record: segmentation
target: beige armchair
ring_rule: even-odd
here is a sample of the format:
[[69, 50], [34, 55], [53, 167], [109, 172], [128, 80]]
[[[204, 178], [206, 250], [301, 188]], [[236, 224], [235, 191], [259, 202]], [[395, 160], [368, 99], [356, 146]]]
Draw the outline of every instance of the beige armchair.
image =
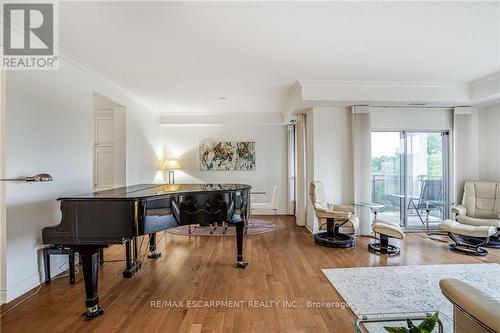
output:
[[443, 222], [442, 228], [448, 231], [450, 236], [455, 242], [450, 248], [464, 252], [468, 254], [485, 255], [487, 251], [479, 247], [481, 246], [500, 248], [499, 232], [500, 228], [500, 182], [474, 181], [468, 181], [465, 183], [462, 204], [452, 208], [452, 212], [456, 214], [456, 221], [447, 220]]
[[319, 245], [333, 247], [339, 247], [344, 248], [354, 246], [354, 238], [351, 236], [339, 231], [341, 226], [352, 226], [355, 233], [359, 225], [359, 221], [352, 208], [352, 207], [345, 205], [335, 205], [327, 202], [323, 184], [317, 180], [310, 183], [309, 192], [316, 216], [319, 222], [319, 230], [328, 230], [325, 232], [321, 232], [314, 235], [315, 242]]
[[500, 301], [486, 294], [480, 290], [466, 283], [456, 279], [451, 278], [441, 279], [439, 283], [442, 293], [454, 306], [453, 316], [454, 326], [454, 333], [475, 333], [500, 332]]

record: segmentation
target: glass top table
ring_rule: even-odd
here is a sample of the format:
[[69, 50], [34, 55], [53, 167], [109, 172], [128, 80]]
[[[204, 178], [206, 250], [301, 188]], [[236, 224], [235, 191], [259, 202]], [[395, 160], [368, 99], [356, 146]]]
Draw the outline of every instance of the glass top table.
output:
[[[408, 328], [407, 319], [410, 319], [415, 326], [419, 325], [424, 320], [431, 316], [436, 312], [402, 312], [398, 313], [363, 314], [358, 316], [354, 323], [355, 333], [387, 333], [388, 331], [384, 329], [384, 326], [395, 327], [404, 327]], [[453, 320], [447, 316], [440, 313], [438, 315], [438, 320], [432, 332], [439, 333], [452, 333], [454, 326]]]

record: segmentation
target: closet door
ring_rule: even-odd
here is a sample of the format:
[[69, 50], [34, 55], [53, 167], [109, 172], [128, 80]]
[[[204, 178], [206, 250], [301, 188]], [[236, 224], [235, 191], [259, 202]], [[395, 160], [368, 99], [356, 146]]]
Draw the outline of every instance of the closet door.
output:
[[113, 163], [114, 159], [114, 152], [113, 148], [108, 149], [104, 148], [94, 149], [94, 172], [93, 176], [94, 182], [94, 190], [96, 191], [108, 189], [113, 187], [114, 181], [114, 172], [113, 174], [114, 167]]
[[95, 131], [94, 138], [94, 145], [99, 147], [112, 146], [114, 145], [114, 120], [113, 116], [94, 116], [94, 127]]
[[114, 123], [113, 111], [101, 111], [98, 113], [94, 113], [94, 134], [93, 157], [93, 191], [99, 191], [109, 189], [114, 187], [115, 142]]

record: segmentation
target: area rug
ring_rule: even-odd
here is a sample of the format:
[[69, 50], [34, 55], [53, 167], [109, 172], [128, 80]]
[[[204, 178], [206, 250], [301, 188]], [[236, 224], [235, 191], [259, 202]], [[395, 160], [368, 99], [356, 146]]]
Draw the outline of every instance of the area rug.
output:
[[[168, 233], [176, 235], [189, 236], [218, 236], [235, 235], [235, 227], [230, 224], [224, 234], [223, 228], [220, 226], [213, 230], [214, 229], [208, 226], [205, 226], [191, 225], [192, 232], [190, 235], [188, 231], [188, 226], [180, 226], [175, 228], [167, 229]], [[266, 233], [276, 230], [278, 228], [276, 224], [267, 221], [255, 219], [250, 219], [248, 223], [247, 235], [254, 235]], [[213, 233], [210, 233], [211, 228]]]
[[[322, 271], [333, 286], [358, 318], [365, 314], [378, 314], [428, 312], [438, 311], [443, 314], [445, 332], [453, 332], [452, 324], [446, 318], [452, 318], [452, 305], [442, 294], [439, 287], [439, 280], [445, 278], [455, 278], [463, 281], [475, 287], [496, 298], [500, 298], [500, 264], [454, 264], [452, 265], [430, 265], [408, 266], [376, 267], [349, 268], [337, 269], [322, 269]], [[381, 326], [373, 331], [385, 332]]]

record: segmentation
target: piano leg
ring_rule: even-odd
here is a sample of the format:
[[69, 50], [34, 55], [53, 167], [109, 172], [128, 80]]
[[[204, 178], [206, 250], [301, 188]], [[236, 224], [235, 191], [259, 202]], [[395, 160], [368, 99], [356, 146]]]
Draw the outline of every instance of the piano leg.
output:
[[244, 269], [247, 267], [248, 263], [244, 262], [243, 259], [243, 236], [244, 232], [245, 220], [242, 220], [242, 221], [235, 224], [236, 230], [237, 253], [237, 262], [235, 266], [237, 268]]
[[138, 248], [137, 237], [133, 238], [125, 242], [126, 252], [126, 268], [123, 272], [123, 278], [131, 278], [137, 272], [141, 269], [142, 263], [139, 258]]
[[156, 259], [160, 257], [161, 256], [161, 252], [157, 252], [156, 249], [156, 233], [153, 233], [149, 234], [149, 247], [150, 253], [148, 256], [148, 258], [152, 259]]
[[75, 252], [73, 249], [69, 249], [68, 252], [68, 258], [69, 256], [68, 262], [69, 270], [70, 284], [74, 284], [75, 282]]
[[99, 303], [98, 290], [98, 280], [99, 258], [99, 247], [79, 247], [75, 250], [79, 252], [82, 265], [86, 297], [85, 304], [88, 310], [82, 314], [85, 320], [91, 320], [103, 314], [104, 312], [98, 304]]

